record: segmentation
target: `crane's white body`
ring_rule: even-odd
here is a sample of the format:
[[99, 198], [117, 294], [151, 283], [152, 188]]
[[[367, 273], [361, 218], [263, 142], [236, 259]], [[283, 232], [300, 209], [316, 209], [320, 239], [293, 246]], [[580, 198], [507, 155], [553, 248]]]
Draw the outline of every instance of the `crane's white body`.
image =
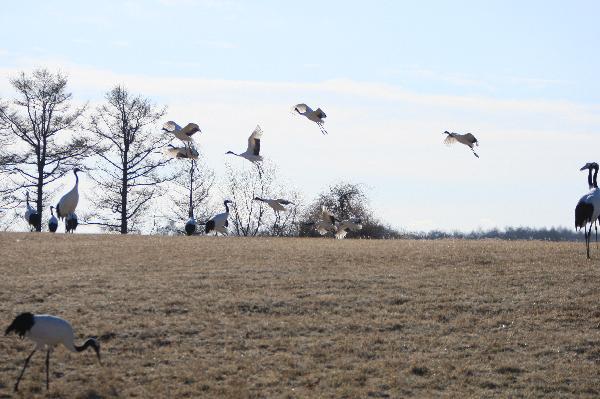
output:
[[225, 212], [223, 213], [215, 215], [211, 220], [214, 222], [214, 227], [215, 228], [211, 229], [217, 233], [220, 233], [225, 235], [228, 234], [228, 222], [229, 212]]
[[188, 159], [197, 160], [200, 154], [194, 148], [190, 147], [175, 147], [171, 145], [164, 150], [165, 155], [172, 158], [179, 159]]
[[593, 205], [593, 211], [590, 222], [597, 220], [600, 215], [600, 188], [592, 188], [590, 192], [584, 195], [580, 198], [579, 203], [585, 203]]
[[335, 238], [339, 239], [343, 239], [349, 231], [358, 231], [362, 229], [361, 219], [350, 219], [339, 222], [336, 226]]
[[183, 141], [188, 142], [194, 141], [193, 140], [192, 136], [196, 133], [201, 131], [198, 125], [194, 123], [189, 123], [183, 128], [173, 121], [167, 121], [163, 126], [163, 130], [172, 133], [177, 138]]
[[284, 206], [286, 205], [293, 204], [292, 202], [284, 199], [265, 199], [257, 197], [253, 199], [266, 203], [269, 207], [271, 207], [275, 212], [286, 211], [288, 209]]
[[79, 170], [75, 168], [74, 172], [76, 180], [74, 187], [60, 199], [56, 207], [57, 215], [59, 219], [63, 219], [71, 213], [75, 212], [78, 204], [79, 199], [78, 188], [78, 178], [77, 174]]
[[215, 234], [220, 233], [223, 235], [228, 235], [228, 225], [229, 209], [228, 204], [232, 203], [231, 201], [227, 200], [223, 202], [226, 209], [226, 212], [216, 215], [212, 218], [206, 223], [205, 233], [207, 234], [214, 230]]
[[444, 141], [445, 145], [451, 145], [458, 142], [467, 146], [471, 149], [474, 155], [479, 159], [479, 155], [474, 151], [474, 146], [479, 146], [479, 142], [472, 133], [461, 134], [452, 132], [453, 133], [446, 131], [443, 133], [448, 135]]
[[327, 116], [319, 107], [315, 110], [303, 103], [301, 103], [294, 106], [293, 110], [298, 114], [305, 117], [311, 121], [316, 123], [319, 127], [324, 135], [328, 132], [324, 129], [323, 125]]
[[34, 325], [24, 336], [35, 343], [37, 349], [50, 349], [60, 344], [64, 345], [69, 351], [76, 352], [74, 344], [74, 335], [72, 327], [69, 322], [61, 318], [50, 315], [43, 314], [39, 315], [34, 315]]
[[246, 159], [254, 163], [260, 162], [264, 159], [260, 154], [260, 143], [263, 132], [258, 124], [248, 139], [248, 144], [247, 148], [245, 152], [239, 154], [229, 151], [225, 154], [232, 154]]

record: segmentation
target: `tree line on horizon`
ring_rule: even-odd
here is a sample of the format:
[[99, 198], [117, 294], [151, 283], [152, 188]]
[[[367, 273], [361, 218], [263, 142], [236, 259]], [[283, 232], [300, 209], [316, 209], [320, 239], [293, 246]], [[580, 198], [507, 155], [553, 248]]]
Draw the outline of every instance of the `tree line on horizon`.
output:
[[[16, 220], [22, 220], [26, 192], [30, 192], [33, 204], [43, 222], [38, 231], [42, 230], [48, 217], [48, 209], [66, 189], [59, 182], [76, 167], [86, 172], [95, 187], [92, 193], [82, 194], [90, 200], [91, 209], [79, 213], [80, 224], [96, 225], [104, 231], [122, 233], [183, 234], [183, 224], [192, 210], [196, 219], [201, 222], [220, 212], [223, 199], [233, 200], [228, 233], [239, 236], [319, 236], [309, 223], [318, 219], [321, 206], [325, 206], [340, 219], [361, 218], [363, 230], [348, 233], [347, 238], [398, 239], [404, 238], [419, 239], [455, 238], [464, 239], [499, 238], [506, 239], [580, 240], [583, 235], [564, 228], [550, 229], [511, 228], [466, 233], [433, 231], [425, 233], [403, 232], [381, 222], [370, 209], [366, 186], [357, 183], [339, 182], [331, 185], [313, 200], [306, 203], [302, 193], [286, 184], [279, 178], [276, 165], [264, 160], [260, 171], [226, 162], [224, 176], [218, 177], [206, 163], [201, 153], [197, 160], [166, 158], [162, 151], [174, 138], [159, 128], [168, 108], [152, 103], [149, 98], [132, 93], [122, 85], [116, 85], [107, 91], [101, 104], [92, 109], [88, 103], [76, 107], [68, 87], [67, 75], [41, 68], [28, 73], [23, 72], [9, 80], [16, 94], [10, 101], [0, 97], [0, 226], [4, 231], [14, 226]], [[256, 197], [269, 198], [285, 198], [293, 202], [288, 211], [277, 214], [264, 203], [252, 200]]]

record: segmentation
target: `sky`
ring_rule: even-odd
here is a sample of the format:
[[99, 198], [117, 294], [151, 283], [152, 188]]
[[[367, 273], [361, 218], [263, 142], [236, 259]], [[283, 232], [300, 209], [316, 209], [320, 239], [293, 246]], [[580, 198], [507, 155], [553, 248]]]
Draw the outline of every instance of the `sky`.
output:
[[[310, 1], [164, 0], [87, 2], [58, 0], [5, 2], [0, 20], [0, 98], [10, 99], [13, 94], [8, 79], [20, 72], [43, 66], [66, 73], [75, 100], [96, 105], [110, 88], [119, 83], [161, 105], [168, 105], [167, 120], [198, 123], [204, 133], [196, 140], [210, 167], [222, 175], [226, 150], [244, 151], [247, 137], [258, 123], [265, 132], [261, 144], [263, 155], [278, 166], [280, 175], [310, 199], [339, 180], [360, 183], [366, 187], [375, 213], [383, 222], [405, 230], [460, 230], [512, 226], [572, 226], [576, 202], [587, 190], [587, 175], [578, 169], [588, 161], [598, 161], [600, 136], [600, 53], [596, 50], [600, 37], [600, 3], [592, 1], [368, 1]], [[328, 136], [321, 135], [317, 126], [290, 113], [291, 106], [303, 102], [326, 111]], [[445, 147], [443, 130], [474, 134], [480, 141], [479, 160], [464, 146]]]

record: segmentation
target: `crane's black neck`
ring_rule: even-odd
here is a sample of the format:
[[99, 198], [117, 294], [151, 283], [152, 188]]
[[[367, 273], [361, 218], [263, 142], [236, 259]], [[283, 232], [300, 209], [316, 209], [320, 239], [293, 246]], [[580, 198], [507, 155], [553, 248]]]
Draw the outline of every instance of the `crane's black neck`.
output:
[[595, 186], [593, 186], [592, 173], [592, 167], [591, 167], [589, 168], [588, 169], [588, 183], [589, 189], [591, 189]]
[[[599, 166], [597, 165], [594, 166], [594, 171], [592, 185], [593, 188], [598, 188], [597, 181], [597, 176], [599, 168]], [[590, 170], [590, 175], [591, 173], [591, 168]]]
[[81, 352], [88, 348], [88, 347], [92, 347], [97, 355], [99, 361], [100, 359], [100, 346], [97, 340], [93, 338], [90, 338], [85, 341], [83, 345], [81, 346], [74, 345], [77, 352]]
[[74, 172], [76, 179], [76, 183], [75, 185], [77, 186], [79, 181], [78, 174], [77, 176], [78, 171], [76, 169]]
[[224, 201], [224, 205], [226, 209], [226, 213], [229, 213], [228, 201]]
[[54, 216], [53, 209], [55, 207], [51, 206], [50, 205], [51, 216], [55, 217]]

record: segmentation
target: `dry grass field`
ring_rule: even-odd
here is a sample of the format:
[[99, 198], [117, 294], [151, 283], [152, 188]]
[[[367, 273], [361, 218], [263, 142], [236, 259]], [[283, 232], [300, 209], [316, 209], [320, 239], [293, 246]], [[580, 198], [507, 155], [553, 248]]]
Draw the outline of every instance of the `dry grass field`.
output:
[[[58, 347], [51, 360], [51, 390], [45, 391], [44, 353], [35, 354], [15, 397], [84, 398], [169, 397], [296, 398], [317, 397], [345, 398], [451, 397], [600, 397], [600, 251], [593, 250], [596, 260], [586, 261], [583, 244], [534, 242], [466, 241], [337, 241], [330, 239], [244, 239], [236, 238], [63, 235], [41, 234], [0, 234], [0, 314], [4, 329], [19, 311], [57, 314], [71, 321], [79, 338], [98, 336], [102, 344], [103, 365], [99, 366], [92, 351], [77, 354]], [[32, 344], [13, 335], [0, 339], [0, 397], [12, 397], [12, 387]]]

